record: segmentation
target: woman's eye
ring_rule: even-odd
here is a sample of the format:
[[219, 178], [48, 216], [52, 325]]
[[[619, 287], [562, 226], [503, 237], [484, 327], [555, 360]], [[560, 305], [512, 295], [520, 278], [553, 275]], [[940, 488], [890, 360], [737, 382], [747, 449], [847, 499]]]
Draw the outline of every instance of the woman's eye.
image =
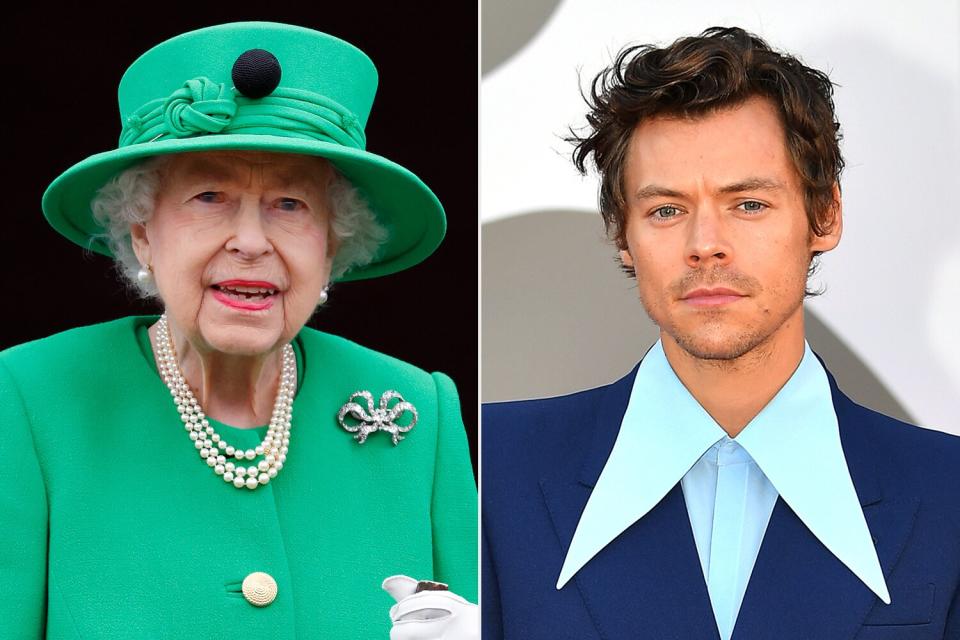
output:
[[745, 201], [738, 206], [748, 213], [758, 213], [763, 211], [768, 207], [761, 202], [755, 201]]
[[668, 205], [659, 207], [652, 212], [653, 216], [660, 219], [669, 219], [675, 217], [680, 212], [678, 207]]
[[203, 192], [194, 197], [198, 199], [202, 202], [209, 203], [215, 203], [219, 201], [221, 194], [220, 192], [209, 192]]
[[296, 211], [304, 204], [299, 200], [291, 198], [284, 198], [279, 201], [279, 205], [282, 210], [292, 212]]

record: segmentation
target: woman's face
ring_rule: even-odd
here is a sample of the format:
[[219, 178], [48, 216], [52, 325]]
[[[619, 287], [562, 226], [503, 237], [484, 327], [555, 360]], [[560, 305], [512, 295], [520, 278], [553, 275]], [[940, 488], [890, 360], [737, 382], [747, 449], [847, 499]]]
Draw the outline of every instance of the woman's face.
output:
[[324, 159], [300, 155], [242, 151], [219, 151], [177, 154], [164, 168], [152, 218], [147, 223], [131, 225], [134, 249], [141, 263], [151, 265], [159, 293], [171, 321], [197, 349], [239, 355], [261, 355], [291, 340], [310, 317], [329, 278], [334, 250], [326, 192], [333, 170]]

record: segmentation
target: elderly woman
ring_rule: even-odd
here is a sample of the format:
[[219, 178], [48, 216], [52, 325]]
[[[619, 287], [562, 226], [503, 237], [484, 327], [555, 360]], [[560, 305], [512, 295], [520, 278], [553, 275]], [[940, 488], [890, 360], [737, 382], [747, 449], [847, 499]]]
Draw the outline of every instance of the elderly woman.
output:
[[118, 91], [123, 127], [119, 149], [89, 157], [57, 178], [44, 195], [43, 211], [54, 228], [76, 243], [115, 257], [120, 270], [143, 295], [157, 298], [165, 311], [160, 317], [131, 317], [59, 334], [0, 353], [0, 448], [5, 460], [0, 508], [5, 538], [0, 563], [5, 595], [0, 601], [0, 626], [13, 637], [200, 638], [226, 635], [279, 638], [465, 638], [475, 634], [476, 542], [476, 497], [455, 388], [452, 381], [303, 325], [327, 298], [330, 282], [386, 275], [415, 264], [431, 253], [444, 234], [443, 210], [429, 189], [409, 171], [365, 150], [364, 127], [376, 84], [376, 70], [363, 53], [344, 42], [313, 30], [273, 23], [234, 23], [182, 34], [149, 50], [128, 69]]

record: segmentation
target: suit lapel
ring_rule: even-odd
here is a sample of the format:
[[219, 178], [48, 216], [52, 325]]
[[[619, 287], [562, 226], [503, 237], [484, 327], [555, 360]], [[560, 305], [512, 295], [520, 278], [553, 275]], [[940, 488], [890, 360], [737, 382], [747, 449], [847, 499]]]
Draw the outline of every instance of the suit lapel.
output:
[[[678, 483], [657, 506], [608, 545], [582, 568], [564, 590], [575, 589], [579, 592], [600, 637], [609, 639], [630, 638], [656, 638], [664, 640], [716, 640], [718, 635], [681, 489]], [[575, 467], [541, 480], [541, 489], [562, 549], [555, 569], [558, 575], [582, 512], [615, 442], [637, 372], [635, 368], [631, 374], [610, 386], [601, 397], [597, 412], [598, 418], [577, 475]]]
[[[875, 606], [886, 606], [844, 565], [823, 546], [782, 499], [778, 499], [762, 544], [736, 624], [732, 640], [745, 640], [768, 637], [774, 631], [778, 640], [818, 638], [848, 639], [855, 636], [868, 612]], [[876, 540], [878, 555], [887, 579], [911, 530], [917, 502], [882, 501], [863, 508], [867, 523]], [[891, 592], [893, 603], [897, 602], [897, 593]]]
[[[666, 640], [717, 640], [718, 634], [680, 486], [676, 485], [652, 511], [635, 523], [587, 563], [563, 589], [577, 589], [601, 638], [656, 638]], [[850, 570], [826, 549], [782, 499], [777, 500], [739, 614], [732, 640], [776, 637], [780, 640], [819, 638], [853, 639], [871, 608], [884, 605]], [[883, 498], [884, 469], [878, 467], [870, 453], [870, 427], [867, 414], [840, 392], [832, 375], [828, 372], [845, 458], [885, 576], [889, 577], [911, 531], [918, 506], [917, 500]], [[616, 440], [636, 374], [637, 370], [607, 388], [596, 409], [597, 421], [589, 435], [570, 446], [583, 448], [582, 462], [540, 480], [540, 487], [559, 542], [556, 572], [560, 570], [582, 512]]]
[[[717, 640], [718, 634], [680, 486], [678, 484], [653, 510], [625, 531], [588, 562], [564, 588], [578, 590], [600, 636], [607, 639], [632, 638], [656, 638], [660, 640]], [[568, 548], [580, 515], [569, 508], [577, 499], [581, 510], [589, 496], [589, 487], [562, 485], [543, 481], [544, 496], [564, 552]]]
[[[732, 640], [748, 640], [776, 635], [779, 640], [818, 638], [850, 639], [856, 635], [870, 609], [875, 606], [886, 606], [842, 563], [826, 549], [782, 499], [777, 500], [741, 607]], [[875, 466], [870, 455], [869, 425], [865, 423], [863, 413], [839, 390], [833, 377], [828, 373], [845, 458], [869, 529], [873, 537], [884, 576], [888, 579], [912, 528], [918, 504], [916, 500], [892, 500], [883, 498], [882, 471]], [[896, 603], [897, 594], [892, 591], [891, 597]]]

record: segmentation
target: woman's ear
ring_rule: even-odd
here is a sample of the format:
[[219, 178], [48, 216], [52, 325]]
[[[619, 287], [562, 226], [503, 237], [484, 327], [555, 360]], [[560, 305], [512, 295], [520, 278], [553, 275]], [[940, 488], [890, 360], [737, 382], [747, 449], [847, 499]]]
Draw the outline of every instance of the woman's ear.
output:
[[145, 224], [141, 223], [130, 223], [130, 232], [133, 250], [138, 260], [142, 266], [147, 266], [151, 265], [151, 250]]
[[341, 241], [337, 236], [333, 228], [332, 223], [328, 223], [326, 254], [325, 261], [328, 272], [332, 267], [333, 261], [341, 245]]
[[335, 170], [329, 161], [323, 160], [321, 183], [323, 186], [323, 192], [326, 196], [326, 204], [327, 208], [326, 212], [327, 230], [326, 262], [328, 270], [332, 267], [333, 260], [341, 245], [341, 241], [338, 237], [334, 229], [333, 218], [334, 214], [330, 192], [336, 179], [336, 175]]

